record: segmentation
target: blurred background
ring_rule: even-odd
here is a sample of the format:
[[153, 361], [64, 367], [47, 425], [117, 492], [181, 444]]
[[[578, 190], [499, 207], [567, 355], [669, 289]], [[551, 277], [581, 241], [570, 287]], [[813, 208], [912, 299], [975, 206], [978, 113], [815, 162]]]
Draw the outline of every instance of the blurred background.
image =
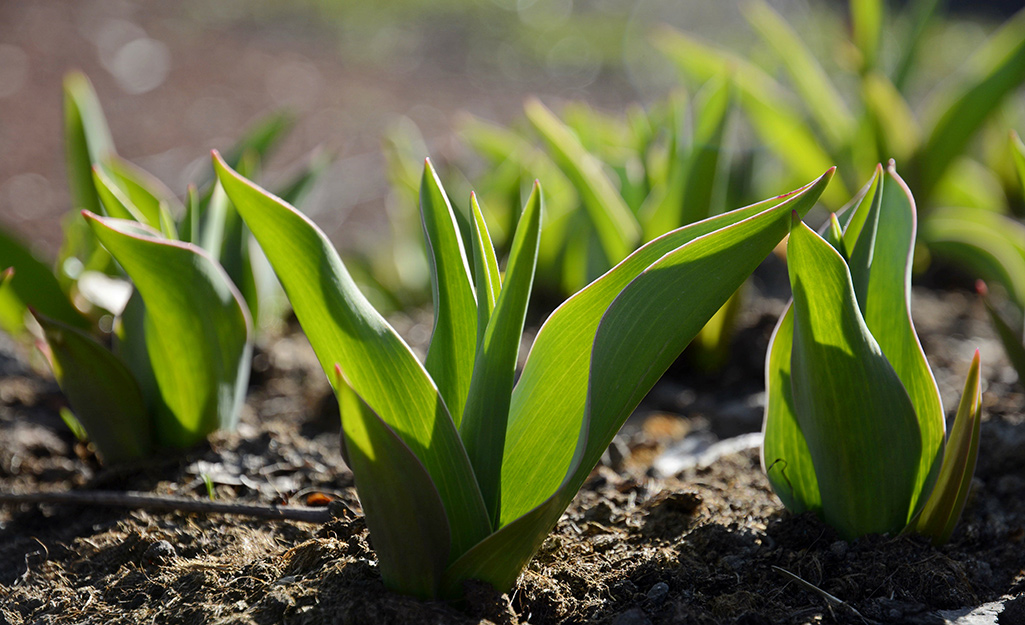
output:
[[[388, 237], [384, 205], [390, 189], [381, 140], [400, 118], [411, 120], [424, 138], [423, 148], [440, 160], [462, 149], [453, 136], [454, 120], [460, 111], [503, 124], [522, 116], [524, 97], [534, 93], [553, 109], [566, 100], [584, 100], [596, 109], [619, 113], [631, 102], [650, 103], [664, 97], [678, 82], [676, 71], [650, 42], [652, 29], [662, 23], [760, 61], [757, 41], [736, 3], [660, 0], [470, 0], [346, 2], [341, 0], [185, 0], [178, 2], [111, 0], [16, 0], [0, 3], [0, 223], [52, 258], [61, 239], [58, 220], [69, 208], [62, 139], [61, 80], [68, 70], [81, 69], [93, 80], [120, 154], [156, 175], [180, 195], [213, 148], [225, 149], [259, 116], [284, 108], [293, 113], [296, 125], [268, 167], [268, 178], [284, 177], [298, 159], [320, 145], [335, 158], [305, 208], [341, 247], [372, 247], [377, 237]], [[919, 67], [904, 91], [913, 107], [1022, 3], [1009, 0], [1001, 3], [951, 2], [925, 35]], [[857, 88], [843, 83], [844, 64], [852, 64], [845, 2], [775, 0], [770, 3], [797, 30], [841, 90]], [[882, 54], [894, 60], [901, 51], [883, 37]], [[1021, 113], [1024, 98], [1016, 97], [1010, 106]], [[906, 15], [897, 11], [895, 33]]]

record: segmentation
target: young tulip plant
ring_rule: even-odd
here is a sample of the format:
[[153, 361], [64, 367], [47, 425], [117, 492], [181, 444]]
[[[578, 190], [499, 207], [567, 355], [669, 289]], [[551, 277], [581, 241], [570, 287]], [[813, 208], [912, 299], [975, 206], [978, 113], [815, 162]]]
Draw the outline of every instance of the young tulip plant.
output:
[[504, 274], [500, 270], [480, 207], [473, 196], [468, 250], [452, 208], [433, 168], [427, 162], [421, 183], [421, 216], [429, 251], [435, 321], [431, 342], [423, 363], [361, 293], [327, 237], [301, 213], [236, 173], [215, 153], [215, 167], [221, 184], [268, 256], [298, 318], [338, 396], [341, 409], [343, 451], [352, 470], [384, 582], [392, 590], [425, 598], [462, 596], [464, 580], [480, 579], [506, 592], [562, 514], [626, 418], [689, 341], [790, 229], [792, 211], [804, 214], [819, 197], [833, 170], [800, 190], [675, 230], [646, 244], [561, 305], [540, 328], [518, 380], [515, 367], [537, 259], [543, 207], [540, 185], [536, 183], [519, 219]]
[[[26, 315], [29, 311], [43, 331], [37, 338], [73, 411], [63, 413], [74, 431], [85, 431], [103, 462], [113, 463], [146, 457], [157, 450], [191, 447], [216, 429], [231, 429], [237, 421], [248, 380], [253, 328], [250, 313], [257, 314], [259, 272], [249, 253], [249, 237], [223, 193], [214, 186], [202, 197], [193, 187], [184, 205], [159, 180], [117, 155], [97, 96], [85, 75], [73, 73], [65, 78], [65, 138], [69, 179], [75, 208], [65, 225], [65, 239], [55, 272], [15, 239], [0, 231], [0, 266], [13, 268], [0, 285], [0, 328], [16, 335], [29, 335]], [[251, 170], [287, 127], [286, 119], [277, 114], [250, 131], [232, 151], [231, 160]], [[315, 168], [303, 173], [283, 192], [297, 198], [317, 172]], [[96, 326], [101, 314], [114, 318], [109, 334]], [[86, 278], [104, 288], [90, 289]]]
[[772, 487], [787, 508], [797, 512], [815, 511], [846, 540], [871, 533], [917, 532], [931, 537], [937, 545], [948, 540], [964, 506], [977, 458], [981, 408], [979, 357], [976, 351], [949, 439], [945, 434], [944, 414], [938, 389], [914, 328], [910, 312], [910, 274], [916, 227], [915, 202], [891, 163], [885, 172], [879, 166], [872, 180], [840, 215], [832, 217], [824, 239], [796, 219], [786, 250], [793, 300], [775, 328], [766, 363], [767, 404], [765, 412], [762, 462]]

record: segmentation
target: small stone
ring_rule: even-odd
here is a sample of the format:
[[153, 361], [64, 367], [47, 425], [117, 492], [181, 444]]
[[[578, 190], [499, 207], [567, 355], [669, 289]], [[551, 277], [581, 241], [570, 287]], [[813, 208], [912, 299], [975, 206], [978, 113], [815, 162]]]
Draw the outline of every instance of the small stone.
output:
[[837, 540], [830, 545], [830, 551], [838, 557], [843, 558], [847, 553], [848, 549], [848, 545], [846, 541], [841, 540]]
[[654, 603], [658, 604], [663, 602], [669, 594], [669, 586], [664, 582], [658, 582], [652, 586], [647, 593], [647, 598]]
[[612, 625], [651, 625], [651, 621], [644, 612], [644, 611], [639, 608], [632, 608], [620, 614], [612, 621]]
[[177, 556], [176, 552], [172, 544], [165, 540], [161, 540], [151, 544], [143, 554], [143, 561], [147, 564], [158, 565], [163, 564]]

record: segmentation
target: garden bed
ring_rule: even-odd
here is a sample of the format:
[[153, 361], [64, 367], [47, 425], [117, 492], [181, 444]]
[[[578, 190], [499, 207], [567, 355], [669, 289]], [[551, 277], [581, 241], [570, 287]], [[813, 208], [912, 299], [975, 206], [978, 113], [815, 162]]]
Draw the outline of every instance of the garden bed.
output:
[[[218, 501], [304, 504], [334, 498], [334, 519], [325, 524], [250, 519], [245, 517], [58, 505], [4, 507], [0, 513], [0, 623], [391, 623], [665, 623], [944, 622], [989, 602], [989, 622], [1024, 623], [1025, 601], [1016, 598], [1025, 588], [1025, 400], [990, 331], [981, 304], [964, 290], [915, 290], [913, 310], [948, 410], [955, 406], [971, 353], [977, 345], [983, 351], [985, 412], [978, 470], [964, 516], [950, 543], [937, 549], [920, 537], [867, 537], [847, 544], [812, 516], [785, 513], [760, 469], [757, 448], [750, 447], [717, 458], [693, 454], [715, 440], [757, 430], [760, 424], [761, 359], [782, 300], [753, 297], [744, 315], [731, 368], [715, 378], [696, 376], [683, 364], [674, 367], [632, 418], [509, 595], [498, 595], [485, 586], [469, 588], [466, 604], [424, 603], [385, 591], [351, 482], [338, 451], [339, 421], [326, 381], [303, 337], [294, 328], [258, 349], [248, 403], [238, 432], [220, 434], [185, 457], [162, 459], [123, 471], [104, 470], [61, 424], [57, 411], [62, 399], [54, 383], [31, 372], [9, 344], [0, 358], [0, 491], [7, 493], [102, 489], [207, 498], [209, 480]], [[423, 335], [422, 321], [402, 320], [408, 335]]]

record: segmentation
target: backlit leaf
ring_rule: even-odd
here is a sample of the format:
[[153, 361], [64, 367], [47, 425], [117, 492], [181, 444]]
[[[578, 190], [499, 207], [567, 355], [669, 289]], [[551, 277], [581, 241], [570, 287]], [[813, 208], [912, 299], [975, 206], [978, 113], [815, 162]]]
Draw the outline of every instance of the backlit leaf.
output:
[[425, 163], [420, 185], [420, 207], [431, 272], [432, 297], [434, 306], [434, 327], [424, 365], [442, 396], [456, 426], [460, 425], [473, 370], [473, 356], [476, 351], [477, 321], [477, 301], [460, 229], [450, 202], [429, 159]]
[[150, 398], [157, 440], [171, 446], [186, 447], [195, 444], [217, 428], [232, 429], [237, 421], [248, 380], [251, 349], [251, 322], [240, 295], [222, 268], [197, 246], [164, 239], [134, 222], [100, 217], [86, 212], [86, 217], [95, 235], [130, 277], [146, 306], [144, 325], [145, 343], [160, 396]]
[[543, 201], [540, 185], [535, 183], [534, 191], [528, 199], [515, 233], [504, 284], [498, 297], [480, 348], [477, 352], [464, 417], [460, 427], [460, 435], [472, 464], [493, 524], [497, 523], [500, 506], [502, 463], [495, 460], [502, 458], [509, 415], [509, 399], [512, 392], [519, 349], [536, 266]]
[[346, 462], [352, 470], [383, 581], [391, 589], [425, 599], [435, 598], [449, 555], [450, 539], [448, 522], [442, 501], [423, 464], [402, 440], [357, 394], [347, 382], [339, 366], [334, 373], [341, 411]]
[[152, 423], [139, 387], [129, 369], [114, 355], [84, 332], [37, 313], [35, 317], [44, 331], [49, 357], [56, 379], [79, 421], [84, 427], [104, 462], [113, 463], [146, 457], [152, 450]]
[[490, 524], [473, 472], [454, 424], [434, 383], [410, 349], [362, 295], [325, 234], [304, 215], [235, 173], [215, 153], [215, 167], [220, 181], [265, 251], [324, 370], [329, 373], [340, 362], [352, 387], [424, 464], [443, 501], [452, 532], [451, 554], [462, 553], [490, 533]]

